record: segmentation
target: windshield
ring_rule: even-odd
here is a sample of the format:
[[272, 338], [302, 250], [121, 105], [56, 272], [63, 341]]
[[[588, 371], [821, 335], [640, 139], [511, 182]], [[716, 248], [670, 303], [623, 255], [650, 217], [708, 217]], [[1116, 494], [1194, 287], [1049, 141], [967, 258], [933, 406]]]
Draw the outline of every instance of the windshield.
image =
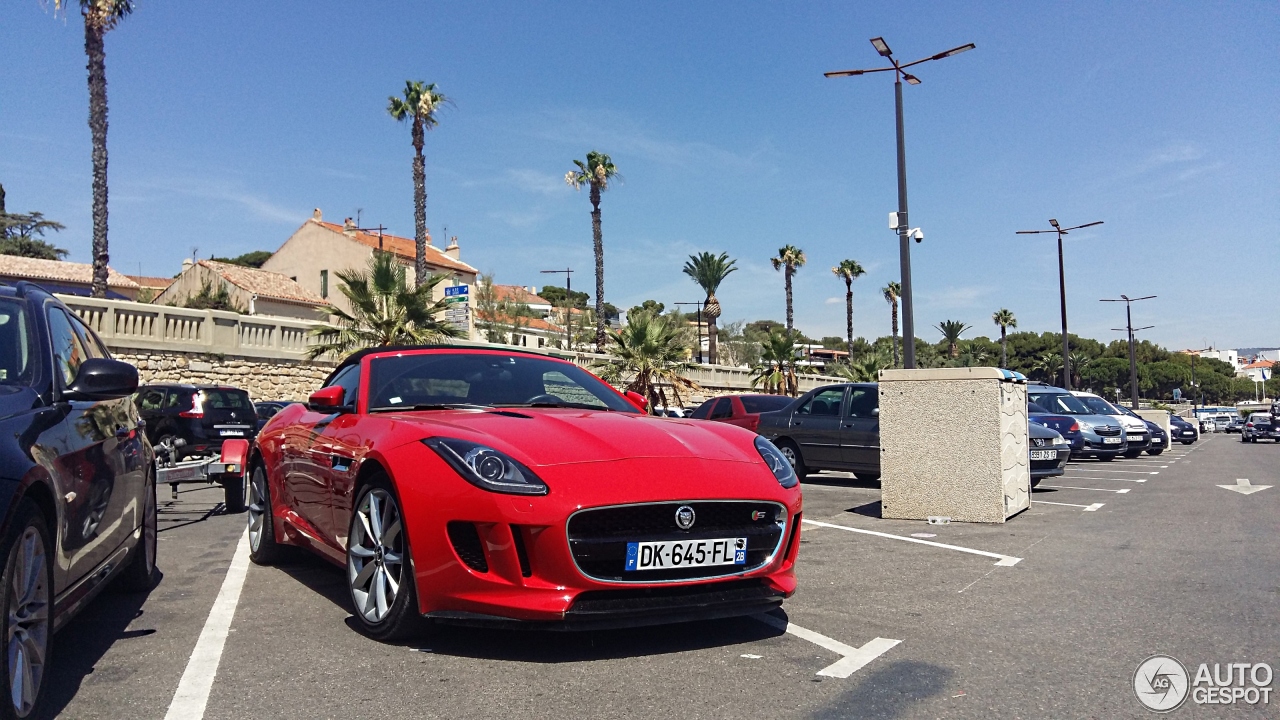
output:
[[0, 384], [12, 384], [29, 385], [32, 381], [34, 355], [33, 350], [33, 340], [25, 303], [6, 298], [0, 298]]
[[1029, 393], [1028, 397], [1031, 402], [1053, 413], [1060, 413], [1072, 415], [1092, 415], [1096, 413], [1082, 403], [1080, 398], [1064, 393]]
[[1118, 415], [1123, 414], [1108, 402], [1100, 398], [1096, 397], [1085, 396], [1077, 398], [1095, 414], [1104, 415]]
[[368, 393], [370, 411], [377, 411], [478, 406], [572, 407], [638, 413], [637, 408], [596, 377], [572, 364], [533, 356], [480, 353], [429, 352], [372, 359]]

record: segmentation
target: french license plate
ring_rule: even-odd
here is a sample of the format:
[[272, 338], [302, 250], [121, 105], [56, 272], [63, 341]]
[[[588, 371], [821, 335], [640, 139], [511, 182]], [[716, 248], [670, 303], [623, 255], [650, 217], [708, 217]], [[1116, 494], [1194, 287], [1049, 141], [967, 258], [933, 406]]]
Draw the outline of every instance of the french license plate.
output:
[[1032, 450], [1030, 453], [1030, 460], [1034, 461], [1039, 460], [1053, 460], [1057, 459], [1057, 450]]
[[625, 569], [629, 571], [729, 565], [744, 565], [746, 561], [747, 538], [729, 538], [680, 541], [628, 542]]
[[1102, 440], [1103, 444], [1121, 444], [1123, 438], [1115, 437], [1103, 437]]
[[1130, 442], [1140, 442], [1143, 440], [1143, 436], [1140, 434], [1131, 434], [1127, 436]]
[[220, 431], [220, 436], [226, 437], [231, 436], [238, 437], [242, 437], [246, 434], [241, 430], [234, 430], [224, 429]]
[[1192, 436], [1195, 434], [1194, 430], [1185, 430], [1181, 432], [1183, 436]]

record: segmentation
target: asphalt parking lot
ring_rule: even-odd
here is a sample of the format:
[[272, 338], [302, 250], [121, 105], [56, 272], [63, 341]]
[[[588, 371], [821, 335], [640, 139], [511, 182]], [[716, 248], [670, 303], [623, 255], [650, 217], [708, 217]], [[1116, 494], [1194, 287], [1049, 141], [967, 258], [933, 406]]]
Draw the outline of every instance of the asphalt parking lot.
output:
[[[51, 689], [53, 711], [69, 718], [166, 718], [203, 717], [425, 718], [492, 717], [825, 717], [944, 718], [1145, 717], [1131, 687], [1136, 666], [1153, 653], [1171, 654], [1193, 670], [1201, 662], [1280, 662], [1280, 550], [1276, 544], [1280, 488], [1246, 494], [1219, 485], [1280, 485], [1280, 446], [1241, 444], [1236, 436], [1208, 436], [1195, 445], [1136, 460], [1072, 463], [1064, 477], [1044, 480], [1030, 509], [1004, 525], [936, 525], [879, 518], [879, 490], [842, 474], [819, 474], [806, 481], [799, 592], [776, 615], [654, 628], [574, 634], [439, 628], [405, 646], [376, 643], [354, 632], [341, 571], [309, 557], [278, 568], [246, 567], [238, 555], [245, 517], [220, 514], [221, 491], [186, 489], [175, 502], [161, 495], [160, 583], [148, 595], [105, 595], [57, 636]], [[1267, 706], [1181, 707], [1174, 715], [1280, 718], [1280, 697]], [[219, 620], [230, 624], [219, 652], [217, 647]]]

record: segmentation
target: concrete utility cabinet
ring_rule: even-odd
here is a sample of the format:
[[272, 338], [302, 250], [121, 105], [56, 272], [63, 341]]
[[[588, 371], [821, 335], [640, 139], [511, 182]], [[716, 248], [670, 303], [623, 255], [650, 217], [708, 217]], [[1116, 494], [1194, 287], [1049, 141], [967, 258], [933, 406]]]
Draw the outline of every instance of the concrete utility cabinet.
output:
[[1158, 425], [1164, 430], [1166, 438], [1165, 445], [1159, 446], [1168, 449], [1172, 444], [1170, 412], [1164, 410], [1144, 409], [1140, 409], [1135, 411], [1143, 419], [1154, 423]]
[[1030, 480], [1026, 384], [1022, 374], [990, 367], [882, 370], [879, 383], [882, 505], [882, 518], [925, 520], [932, 516], [949, 517], [952, 521], [1001, 523], [1030, 505]]

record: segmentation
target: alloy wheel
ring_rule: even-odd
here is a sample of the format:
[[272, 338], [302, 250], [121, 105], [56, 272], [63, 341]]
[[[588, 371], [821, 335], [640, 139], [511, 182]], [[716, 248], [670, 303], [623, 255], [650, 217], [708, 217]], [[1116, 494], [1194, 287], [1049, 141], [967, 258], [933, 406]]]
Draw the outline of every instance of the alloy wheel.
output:
[[11, 561], [13, 563], [10, 586], [7, 590], [7, 653], [12, 707], [19, 717], [24, 717], [32, 711], [42, 683], [49, 632], [49, 592], [44, 541], [36, 527], [27, 527], [15, 546]]
[[401, 517], [396, 501], [386, 489], [376, 487], [364, 494], [356, 510], [351, 535], [348, 542], [348, 579], [353, 601], [357, 610], [367, 622], [377, 624], [386, 618], [395, 602], [403, 578], [404, 538]]
[[270, 522], [265, 473], [260, 468], [251, 473], [249, 485], [250, 499], [248, 507], [247, 519], [251, 550], [256, 551], [260, 548], [264, 531], [264, 523]]
[[794, 469], [796, 466], [796, 452], [788, 445], [779, 446], [779, 450], [792, 467]]

